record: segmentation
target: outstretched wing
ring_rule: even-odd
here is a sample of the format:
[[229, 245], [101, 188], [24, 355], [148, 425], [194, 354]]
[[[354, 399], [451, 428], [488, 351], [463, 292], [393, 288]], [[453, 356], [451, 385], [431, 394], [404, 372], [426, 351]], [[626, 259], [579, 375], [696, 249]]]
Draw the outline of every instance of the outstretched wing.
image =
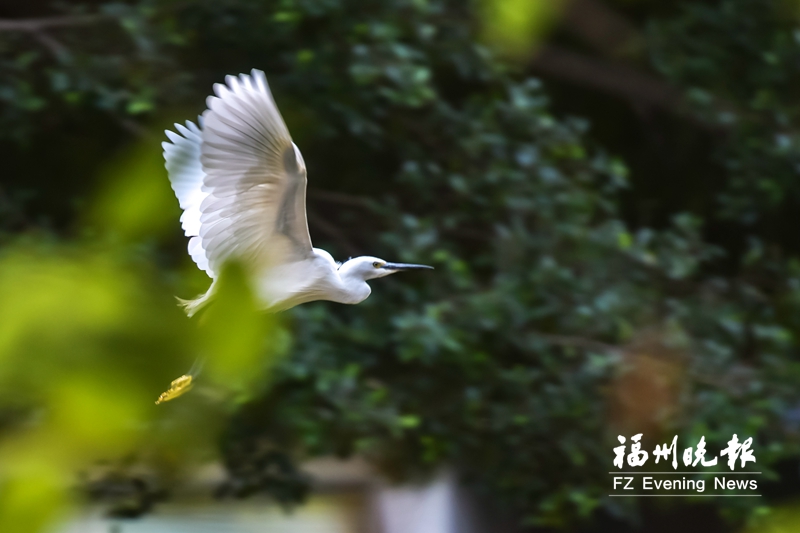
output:
[[183, 212], [180, 220], [186, 235], [191, 237], [188, 248], [190, 254], [200, 269], [206, 271], [210, 277], [214, 277], [209, 264], [199, 236], [201, 215], [200, 206], [208, 194], [203, 189], [203, 182], [205, 175], [200, 161], [201, 155], [202, 133], [199, 127], [188, 120], [186, 126], [175, 124], [177, 132], [165, 131], [171, 142], [162, 143], [166, 165], [171, 185], [178, 199]]
[[198, 266], [214, 278], [225, 260], [236, 258], [255, 268], [275, 266], [305, 260], [313, 254], [305, 213], [306, 171], [301, 154], [291, 139], [270, 92], [263, 72], [254, 69], [250, 75], [227, 76], [226, 85], [218, 84], [214, 87], [216, 96], [208, 97], [208, 108], [201, 117], [201, 129], [188, 123], [186, 128], [177, 125], [180, 135], [167, 132], [172, 144], [164, 143], [166, 162], [173, 188], [184, 211], [182, 222], [186, 234], [191, 237], [189, 251]]

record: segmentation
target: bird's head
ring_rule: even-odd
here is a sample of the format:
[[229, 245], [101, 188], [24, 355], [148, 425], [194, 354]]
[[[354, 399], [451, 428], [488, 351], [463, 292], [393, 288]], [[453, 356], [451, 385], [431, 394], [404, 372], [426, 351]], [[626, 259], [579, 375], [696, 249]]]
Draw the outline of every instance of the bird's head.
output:
[[367, 256], [360, 256], [362, 257], [353, 258], [342, 264], [339, 270], [341, 274], [346, 274], [366, 281], [372, 279], [381, 278], [400, 271], [413, 270], [434, 269], [430, 266], [416, 264], [392, 263], [375, 257]]

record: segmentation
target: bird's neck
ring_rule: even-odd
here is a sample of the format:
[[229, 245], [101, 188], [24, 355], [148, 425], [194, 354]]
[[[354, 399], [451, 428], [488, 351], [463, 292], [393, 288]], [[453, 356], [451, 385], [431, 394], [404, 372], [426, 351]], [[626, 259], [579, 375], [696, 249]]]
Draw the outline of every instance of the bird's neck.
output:
[[339, 271], [339, 276], [342, 284], [343, 294], [343, 303], [354, 304], [359, 303], [367, 298], [371, 293], [371, 289], [367, 282], [356, 273], [348, 269], [344, 265]]

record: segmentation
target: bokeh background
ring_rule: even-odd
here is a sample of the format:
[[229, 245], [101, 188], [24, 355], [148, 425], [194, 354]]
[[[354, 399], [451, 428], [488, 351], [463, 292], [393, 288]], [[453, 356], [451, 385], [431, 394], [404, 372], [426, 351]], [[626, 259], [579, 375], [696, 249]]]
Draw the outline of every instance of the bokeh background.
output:
[[[136, 519], [155, 513], [210, 464], [222, 472], [208, 492], [233, 509], [243, 501], [300, 510], [313, 492], [314, 480], [302, 465], [319, 458], [358, 459], [392, 483], [422, 483], [444, 470], [498, 521], [493, 531], [800, 531], [800, 353], [800, 3], [790, 0], [153, 0], [103, 1], [1, 0], [0, 5], [0, 532], [53, 532], [89, 506], [111, 517]], [[209, 280], [190, 262], [161, 157], [162, 129], [200, 114], [213, 83], [252, 68], [262, 69], [309, 170], [308, 215], [313, 242], [341, 260], [363, 254], [436, 266], [435, 272], [376, 280], [371, 298], [353, 308], [319, 301], [270, 317], [254, 311], [247, 280], [232, 264], [215, 305], [196, 319], [186, 319], [173, 299], [203, 293]], [[678, 434], [683, 444], [705, 437], [714, 454], [735, 434], [753, 437], [762, 498], [609, 499], [609, 470], [617, 435], [645, 434], [646, 450]], [[200, 360], [205, 361], [193, 392], [158, 407], [154, 398]]]

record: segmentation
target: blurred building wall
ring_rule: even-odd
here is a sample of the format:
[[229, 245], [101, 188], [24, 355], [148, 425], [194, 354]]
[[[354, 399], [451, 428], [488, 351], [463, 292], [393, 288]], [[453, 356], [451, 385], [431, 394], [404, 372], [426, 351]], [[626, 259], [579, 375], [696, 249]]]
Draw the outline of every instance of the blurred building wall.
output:
[[288, 511], [272, 503], [257, 498], [243, 501], [218, 501], [209, 498], [213, 485], [207, 475], [192, 495], [176, 496], [174, 500], [157, 507], [153, 513], [136, 520], [111, 520], [103, 517], [98, 509], [88, 510], [84, 516], [75, 518], [57, 533], [356, 533], [481, 533], [499, 530], [483, 525], [472, 498], [457, 484], [452, 474], [443, 473], [426, 483], [412, 486], [392, 486], [375, 474], [361, 461], [322, 460], [309, 463], [305, 469], [311, 473], [316, 481], [314, 492], [307, 504]]

